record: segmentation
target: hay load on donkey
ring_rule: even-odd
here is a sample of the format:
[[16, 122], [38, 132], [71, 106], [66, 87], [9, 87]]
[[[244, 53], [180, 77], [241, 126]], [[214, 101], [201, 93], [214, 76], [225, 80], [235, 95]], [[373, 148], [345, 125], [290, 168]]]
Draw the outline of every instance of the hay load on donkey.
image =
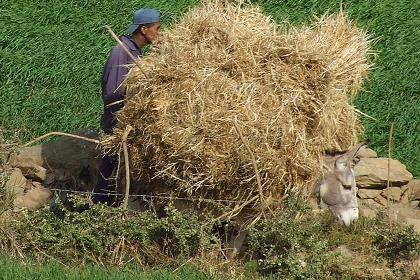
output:
[[217, 215], [247, 213], [249, 222], [257, 217], [263, 209], [275, 207], [275, 202], [291, 191], [306, 195], [321, 171], [324, 150], [345, 150], [354, 144], [361, 129], [351, 102], [368, 70], [368, 39], [366, 34], [357, 28], [342, 14], [321, 18], [313, 26], [287, 29], [279, 27], [257, 7], [252, 5], [238, 5], [223, 1], [206, 1], [188, 12], [179, 23], [163, 33], [159, 42], [150, 55], [142, 59], [141, 63], [146, 75], [135, 66], [125, 80], [127, 92], [124, 108], [118, 114], [118, 124], [113, 134], [103, 139], [102, 146], [106, 152], [118, 152], [122, 136], [127, 126], [134, 127], [127, 140], [131, 174], [135, 180], [148, 186], [145, 191], [182, 197], [202, 199], [200, 206], [209, 208]]

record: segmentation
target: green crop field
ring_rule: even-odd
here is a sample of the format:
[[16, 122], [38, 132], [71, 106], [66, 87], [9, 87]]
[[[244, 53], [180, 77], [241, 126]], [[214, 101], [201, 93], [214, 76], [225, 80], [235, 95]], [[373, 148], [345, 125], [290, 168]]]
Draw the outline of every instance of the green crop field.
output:
[[61, 264], [53, 262], [45, 264], [31, 264], [23, 265], [6, 257], [0, 255], [0, 280], [32, 279], [53, 280], [59, 279], [64, 280], [80, 279], [87, 280], [100, 280], [104, 279], [111, 280], [123, 279], [128, 280], [140, 279], [145, 280], [213, 280], [220, 279], [210, 275], [199, 272], [196, 268], [190, 267], [183, 267], [175, 271], [168, 269], [164, 269], [144, 271], [133, 268], [115, 268], [105, 269], [101, 267], [94, 266], [66, 268]]
[[[98, 128], [102, 107], [99, 82], [103, 65], [114, 42], [104, 29], [104, 25], [111, 25], [117, 33], [123, 32], [131, 19], [132, 11], [143, 6], [156, 7], [162, 11], [164, 27], [168, 27], [190, 7], [196, 4], [196, 0], [173, 0], [169, 1], [155, 0], [136, 1], [130, 0], [97, 0], [93, 1], [55, 0], [3, 0], [0, 5], [0, 126], [6, 133], [6, 138], [16, 134], [22, 142], [51, 131], [69, 132], [78, 128], [89, 126]], [[420, 89], [420, 17], [420, 1], [398, 0], [351, 0], [347, 1], [329, 0], [322, 1], [308, 0], [260, 0], [255, 2], [260, 4], [266, 14], [272, 15], [277, 22], [287, 20], [295, 25], [309, 22], [313, 16], [340, 10], [340, 2], [361, 28], [367, 29], [376, 39], [371, 47], [378, 52], [374, 68], [364, 86], [364, 90], [355, 101], [357, 108], [376, 119], [376, 121], [361, 116], [365, 129], [365, 138], [370, 139], [372, 147], [381, 155], [386, 155], [390, 125], [394, 122], [393, 156], [401, 160], [417, 178], [420, 174]]]

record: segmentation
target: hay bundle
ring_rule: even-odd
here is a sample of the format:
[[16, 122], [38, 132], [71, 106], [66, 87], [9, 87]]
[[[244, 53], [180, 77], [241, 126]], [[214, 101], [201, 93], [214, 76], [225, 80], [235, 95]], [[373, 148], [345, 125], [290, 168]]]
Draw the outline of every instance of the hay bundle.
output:
[[[106, 150], [116, 151], [126, 126], [130, 125], [135, 128], [128, 138], [131, 171], [141, 181], [156, 179], [165, 186], [165, 191], [194, 197], [251, 201], [249, 207], [257, 209], [260, 205], [259, 196], [265, 200], [278, 199], [291, 189], [305, 193], [320, 174], [323, 152], [327, 149], [346, 149], [356, 142], [360, 128], [351, 101], [351, 93], [355, 93], [367, 71], [368, 40], [366, 34], [356, 28], [341, 14], [323, 18], [313, 26], [283, 31], [255, 5], [237, 5], [216, 1], [207, 1], [188, 12], [180, 22], [164, 33], [151, 55], [141, 61], [148, 77], [144, 77], [139, 69], [133, 68], [126, 79], [127, 97], [125, 106], [118, 115], [118, 125], [113, 135], [105, 138], [102, 143]], [[228, 204], [227, 208], [231, 209], [236, 205]], [[262, 184], [257, 184], [258, 176]]]

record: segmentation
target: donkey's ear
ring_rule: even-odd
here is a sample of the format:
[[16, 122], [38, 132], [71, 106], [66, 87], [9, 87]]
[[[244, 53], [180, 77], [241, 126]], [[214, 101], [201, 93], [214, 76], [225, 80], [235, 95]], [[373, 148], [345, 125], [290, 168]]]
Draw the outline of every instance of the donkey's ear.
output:
[[345, 168], [348, 164], [353, 165], [354, 165], [354, 160], [360, 152], [367, 147], [366, 141], [358, 144], [354, 147], [343, 154], [337, 157], [335, 162], [336, 168]]
[[346, 159], [351, 159], [355, 158], [358, 154], [366, 148], [368, 143], [366, 140], [365, 142], [359, 143], [354, 147], [345, 153], [343, 156], [345, 155], [348, 158]]

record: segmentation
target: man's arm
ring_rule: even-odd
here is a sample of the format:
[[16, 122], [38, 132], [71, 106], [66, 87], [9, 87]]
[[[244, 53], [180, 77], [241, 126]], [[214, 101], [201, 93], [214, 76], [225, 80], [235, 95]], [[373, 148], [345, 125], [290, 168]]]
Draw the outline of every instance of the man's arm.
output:
[[[128, 72], [127, 64], [129, 63], [127, 54], [125, 54], [121, 47], [117, 45], [113, 50], [109, 58], [105, 67], [106, 68], [102, 82], [103, 98], [105, 106], [110, 107], [114, 107], [113, 105], [109, 106], [108, 105], [113, 103], [124, 99], [124, 88], [121, 84]], [[120, 105], [116, 107], [121, 107]]]

